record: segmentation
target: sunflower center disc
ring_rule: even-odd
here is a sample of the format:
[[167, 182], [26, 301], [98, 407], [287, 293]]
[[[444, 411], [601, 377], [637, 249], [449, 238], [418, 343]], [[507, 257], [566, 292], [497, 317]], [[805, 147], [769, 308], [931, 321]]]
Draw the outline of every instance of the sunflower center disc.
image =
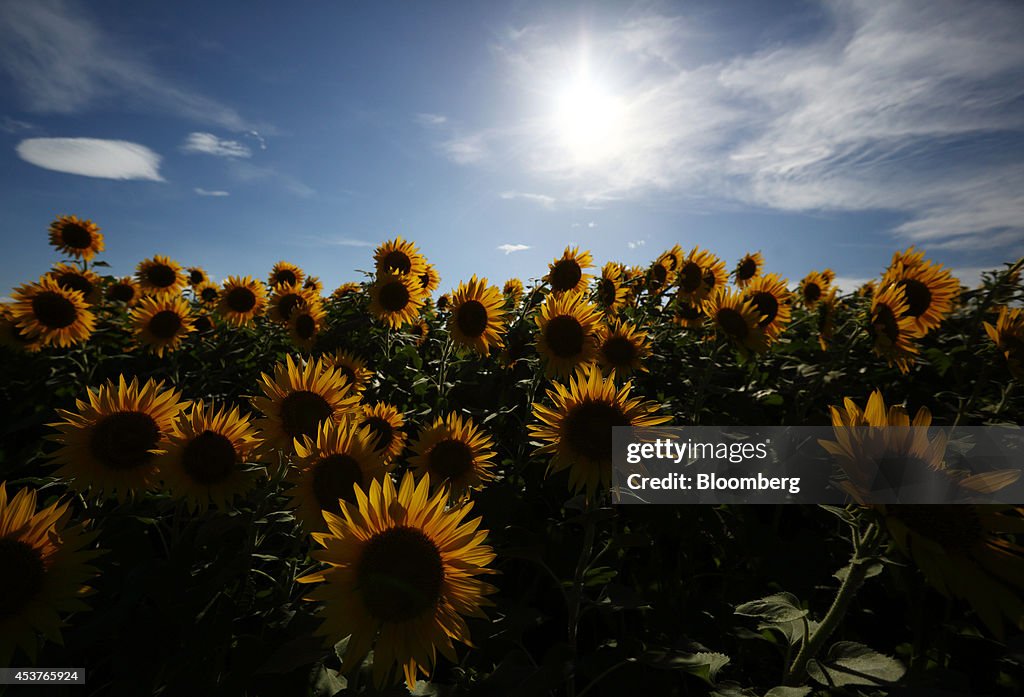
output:
[[680, 273], [681, 279], [679, 283], [680, 287], [685, 291], [691, 293], [696, 292], [700, 287], [703, 280], [703, 276], [699, 265], [692, 262], [687, 262], [683, 267]]
[[40, 590], [45, 574], [45, 568], [40, 554], [37, 549], [21, 540], [3, 536], [0, 540], [0, 568], [3, 572], [0, 576], [0, 622], [19, 614]]
[[58, 285], [62, 288], [69, 290], [74, 290], [82, 292], [84, 296], [88, 296], [92, 291], [94, 287], [92, 283], [85, 277], [76, 273], [64, 273], [57, 279]]
[[557, 291], [564, 291], [574, 289], [582, 278], [582, 271], [577, 262], [571, 259], [562, 259], [555, 263], [550, 275], [552, 288]]
[[815, 283], [808, 283], [805, 287], [803, 292], [805, 300], [808, 302], [816, 302], [821, 296], [822, 292], [820, 287]]
[[430, 451], [428, 458], [430, 471], [442, 479], [454, 479], [472, 470], [474, 462], [472, 450], [468, 444], [458, 439], [446, 439], [437, 443]]
[[298, 280], [296, 275], [292, 270], [285, 269], [278, 272], [275, 276], [275, 284], [295, 285]]
[[[203, 289], [201, 293], [201, 299], [205, 302], [211, 302], [216, 300], [218, 293], [216, 289], [208, 287]], [[255, 300], [254, 296], [250, 299], [253, 304]], [[251, 291], [249, 291], [249, 295], [252, 295]]]
[[279, 312], [282, 319], [286, 320], [290, 318], [293, 310], [301, 302], [302, 298], [299, 294], [288, 294], [280, 297], [278, 304]]
[[280, 413], [283, 428], [291, 439], [302, 435], [313, 436], [321, 422], [332, 416], [333, 410], [323, 396], [309, 391], [295, 391], [284, 398], [281, 404]]
[[388, 253], [382, 261], [382, 266], [387, 269], [392, 269], [396, 270], [400, 273], [405, 274], [410, 272], [412, 265], [411, 259], [403, 252], [395, 250]]
[[604, 307], [611, 307], [615, 303], [617, 292], [617, 287], [614, 281], [605, 278], [600, 281], [598, 288], [598, 294], [599, 300]]
[[379, 295], [379, 302], [384, 309], [389, 312], [397, 312], [405, 308], [410, 299], [409, 292], [403, 283], [396, 281], [392, 281], [383, 286], [380, 290]]
[[172, 339], [182, 327], [182, 320], [178, 313], [172, 310], [163, 310], [153, 315], [149, 322], [149, 329], [153, 335], [160, 339]]
[[109, 297], [114, 300], [122, 302], [129, 302], [134, 298], [135, 292], [131, 285], [120, 283], [110, 287], [109, 293]]
[[154, 419], [149, 414], [133, 411], [122, 411], [105, 416], [94, 426], [89, 446], [92, 454], [101, 464], [112, 470], [123, 471], [147, 465], [155, 457], [150, 451], [157, 447], [161, 435]]
[[436, 607], [441, 595], [444, 578], [443, 560], [436, 545], [420, 530], [402, 526], [380, 532], [366, 543], [356, 571], [358, 587], [367, 610], [376, 619], [388, 622], [401, 622], [411, 620]]
[[190, 284], [195, 285], [202, 283], [205, 279], [203, 273], [197, 270], [191, 271], [189, 276]]
[[72, 325], [77, 318], [78, 312], [73, 302], [59, 293], [51, 291], [45, 291], [32, 298], [32, 307], [34, 316], [40, 323], [51, 329], [61, 329]]
[[226, 304], [233, 312], [244, 313], [251, 311], [255, 307], [256, 301], [256, 295], [251, 289], [243, 287], [237, 287], [230, 290], [226, 297]]
[[80, 250], [89, 248], [92, 243], [92, 236], [88, 230], [82, 226], [74, 223], [66, 223], [61, 230], [61, 237], [65, 245], [71, 248]]
[[658, 263], [652, 267], [652, 276], [657, 287], [663, 286], [668, 278], [668, 271], [662, 264]]
[[313, 337], [316, 332], [316, 324], [314, 319], [308, 314], [304, 314], [296, 318], [295, 325], [295, 330], [299, 337], [307, 340]]
[[636, 345], [627, 338], [622, 336], [612, 336], [603, 343], [601, 349], [604, 356], [613, 367], [627, 367], [631, 365], [637, 355]]
[[563, 437], [575, 452], [595, 462], [610, 462], [612, 458], [612, 428], [618, 426], [630, 426], [630, 421], [618, 406], [604, 402], [588, 400], [570, 409], [563, 422], [562, 429]]
[[757, 269], [756, 262], [752, 259], [746, 258], [740, 263], [737, 276], [739, 280], [748, 280], [753, 277]]
[[340, 515], [341, 510], [339, 498], [353, 504], [356, 500], [353, 486], [356, 484], [363, 485], [362, 471], [357, 461], [349, 455], [335, 453], [324, 458], [314, 467], [312, 479], [312, 490], [320, 508]]
[[468, 337], [474, 338], [483, 334], [487, 327], [488, 323], [488, 314], [486, 309], [483, 304], [476, 300], [470, 300], [461, 304], [456, 311], [456, 323], [462, 333]]
[[907, 314], [913, 317], [918, 317], [924, 313], [930, 306], [932, 299], [932, 295], [927, 285], [915, 279], [902, 280], [899, 285], [903, 288], [908, 306]]
[[391, 425], [387, 420], [380, 417], [370, 417], [363, 422], [363, 426], [368, 426], [373, 435], [375, 444], [374, 449], [378, 451], [382, 451], [388, 448], [391, 444], [394, 438], [394, 430]]
[[873, 325], [874, 333], [876, 340], [882, 336], [892, 344], [897, 343], [899, 336], [899, 330], [898, 323], [892, 310], [887, 305], [881, 304], [876, 307]]
[[718, 310], [716, 314], [716, 320], [727, 334], [739, 340], [745, 339], [750, 331], [746, 321], [740, 312], [732, 308], [725, 307]]
[[940, 544], [946, 551], [966, 553], [984, 537], [984, 529], [976, 511], [971, 505], [896, 505], [887, 507], [887, 512], [902, 521], [913, 531]]
[[168, 288], [173, 286], [177, 281], [177, 274], [174, 269], [166, 265], [160, 264], [149, 268], [147, 272], [147, 278], [154, 287], [161, 288]]
[[762, 318], [759, 326], [764, 327], [770, 324], [774, 320], [778, 313], [779, 303], [772, 293], [762, 291], [756, 293], [751, 297], [758, 313]]
[[583, 351], [585, 337], [583, 329], [578, 320], [570, 316], [563, 315], [552, 318], [547, 325], [545, 336], [548, 345], [554, 354], [561, 358], [568, 358], [577, 355]]
[[199, 332], [206, 332], [213, 328], [213, 324], [209, 317], [204, 315], [196, 318], [193, 323], [194, 328]]
[[230, 440], [222, 434], [208, 430], [190, 440], [182, 451], [182, 467], [191, 478], [201, 485], [211, 485], [219, 483], [228, 478], [235, 469], [238, 458], [234, 447]]

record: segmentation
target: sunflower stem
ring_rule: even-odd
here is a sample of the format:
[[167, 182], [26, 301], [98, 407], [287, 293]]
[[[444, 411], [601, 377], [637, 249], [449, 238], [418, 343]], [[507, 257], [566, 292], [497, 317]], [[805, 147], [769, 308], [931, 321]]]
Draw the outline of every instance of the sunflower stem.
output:
[[[575, 662], [579, 622], [582, 606], [583, 592], [586, 572], [588, 568], [596, 534], [596, 519], [592, 514], [593, 500], [588, 495], [584, 508], [584, 540], [574, 577], [573, 592], [569, 597], [568, 643]], [[575, 667], [568, 678], [567, 693], [568, 697], [575, 697]]]

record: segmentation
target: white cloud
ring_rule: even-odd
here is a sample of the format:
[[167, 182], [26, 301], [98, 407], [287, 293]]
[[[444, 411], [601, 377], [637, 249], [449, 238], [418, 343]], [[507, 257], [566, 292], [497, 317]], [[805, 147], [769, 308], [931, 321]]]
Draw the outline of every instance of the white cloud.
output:
[[523, 251], [532, 248], [528, 245], [518, 244], [510, 244], [506, 243], [501, 245], [496, 248], [503, 252], [507, 255], [514, 252]]
[[646, 244], [646, 240], [642, 239], [627, 242], [628, 249], [635, 249], [643, 246]]
[[238, 141], [221, 139], [213, 134], [205, 132], [193, 132], [188, 135], [181, 147], [182, 152], [196, 154], [207, 154], [222, 157], [245, 158], [251, 157], [251, 152], [249, 148]]
[[553, 207], [556, 202], [555, 198], [545, 194], [511, 191], [505, 191], [500, 194], [500, 198], [504, 200], [524, 200], [536, 203], [548, 208]]
[[195, 187], [194, 192], [198, 195], [208, 197], [226, 197], [230, 195], [230, 192], [222, 190], [209, 190], [199, 187]]
[[592, 229], [596, 227], [596, 223], [593, 221], [591, 221], [587, 223], [587, 227]]
[[365, 247], [367, 248], [376, 246], [374, 242], [346, 237], [342, 237], [338, 238], [334, 238], [324, 239], [323, 241], [329, 244], [340, 246], [357, 247]]
[[865, 278], [849, 277], [837, 276], [834, 280], [834, 284], [839, 290], [841, 294], [847, 294], [853, 292], [871, 279]]
[[87, 138], [34, 138], [21, 141], [15, 148], [20, 158], [34, 165], [50, 170], [92, 177], [125, 180], [136, 179], [158, 181], [164, 181], [159, 172], [160, 156], [143, 145], [119, 140], [106, 140]]
[[416, 122], [425, 126], [439, 126], [445, 124], [448, 120], [446, 116], [438, 114], [426, 113], [418, 113], [415, 118]]
[[449, 139], [441, 144], [441, 148], [448, 158], [459, 164], [469, 164], [482, 161], [488, 153], [484, 134], [479, 133]]

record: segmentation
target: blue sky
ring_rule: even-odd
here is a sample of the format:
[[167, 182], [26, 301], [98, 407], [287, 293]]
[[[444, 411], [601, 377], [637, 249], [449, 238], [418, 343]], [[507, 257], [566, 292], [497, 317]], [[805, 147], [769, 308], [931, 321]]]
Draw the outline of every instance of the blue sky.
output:
[[218, 280], [235, 273], [265, 278], [273, 262], [288, 259], [323, 279], [329, 289], [371, 267], [372, 247], [399, 234], [416, 242], [441, 273], [443, 291], [476, 272], [499, 284], [511, 276], [538, 277], [568, 243], [591, 249], [598, 262], [646, 263], [672, 244], [710, 248], [732, 267], [744, 252], [762, 250], [769, 269], [794, 279], [829, 265], [847, 285], [877, 275], [895, 251], [914, 243], [973, 283], [979, 271], [1024, 255], [1024, 42], [1024, 5], [1010, 2], [734, 2], [628, 3], [312, 2], [287, 9], [279, 3], [0, 0], [0, 210], [4, 211], [0, 292], [46, 271], [54, 259], [44, 231], [55, 214], [89, 216], [103, 227], [113, 272], [130, 274], [138, 261], [158, 252], [205, 268]]

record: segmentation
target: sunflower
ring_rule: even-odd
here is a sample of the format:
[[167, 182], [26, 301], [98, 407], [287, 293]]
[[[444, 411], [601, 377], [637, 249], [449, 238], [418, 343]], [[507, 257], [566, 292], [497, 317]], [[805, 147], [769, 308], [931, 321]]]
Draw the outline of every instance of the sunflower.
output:
[[21, 489], [9, 499], [5, 481], [0, 483], [0, 570], [3, 592], [0, 596], [0, 665], [10, 666], [15, 650], [19, 648], [34, 664], [38, 646], [38, 634], [55, 643], [62, 644], [60, 613], [89, 610], [82, 599], [94, 591], [84, 584], [99, 572], [88, 563], [100, 552], [84, 549], [95, 539], [96, 533], [85, 533], [80, 526], [66, 526], [72, 514], [69, 501], [57, 502], [37, 511], [37, 492], [30, 489]]
[[268, 316], [273, 320], [286, 325], [291, 317], [293, 310], [300, 305], [312, 306], [317, 303], [318, 298], [313, 292], [297, 284], [288, 284], [282, 283], [275, 286], [270, 301]]
[[670, 255], [663, 254], [652, 263], [646, 274], [646, 287], [649, 292], [653, 294], [659, 293], [665, 289], [676, 280], [676, 272], [672, 269], [676, 259]]
[[91, 270], [83, 270], [71, 264], [58, 263], [45, 275], [53, 279], [61, 287], [67, 290], [73, 290], [81, 292], [85, 301], [90, 304], [96, 304], [101, 299], [101, 286], [102, 280], [100, 276]]
[[437, 417], [432, 425], [421, 430], [416, 441], [411, 447], [415, 455], [409, 459], [409, 464], [414, 467], [417, 476], [428, 475], [435, 486], [447, 485], [454, 500], [467, 496], [470, 490], [479, 489], [494, 479], [494, 441], [468, 417], [463, 418], [453, 413], [443, 417]]
[[835, 320], [838, 306], [836, 301], [837, 289], [833, 287], [829, 291], [817, 304], [817, 324], [819, 345], [822, 351], [827, 351], [835, 329]]
[[187, 276], [187, 284], [196, 290], [201, 285], [209, 282], [209, 278], [205, 270], [200, 267], [192, 266], [194, 267], [188, 267], [184, 270]]
[[131, 276], [126, 276], [112, 281], [106, 288], [105, 294], [107, 299], [116, 302], [123, 303], [127, 306], [133, 306], [138, 302], [142, 295], [141, 290], [137, 282]]
[[357, 294], [362, 290], [360, 284], [352, 282], [347, 282], [342, 284], [332, 292], [332, 297], [336, 299], [340, 299]]
[[416, 320], [424, 299], [419, 290], [415, 277], [385, 272], [378, 275], [377, 279], [370, 289], [370, 312], [390, 328], [399, 328]]
[[317, 336], [321, 330], [326, 316], [321, 304], [318, 300], [311, 303], [301, 302], [292, 309], [288, 323], [289, 335], [296, 346], [306, 351], [310, 351], [315, 344]]
[[709, 251], [694, 247], [683, 261], [676, 275], [675, 282], [678, 289], [678, 297], [693, 303], [699, 302], [710, 298], [714, 289], [726, 285], [728, 278], [724, 262]]
[[566, 247], [562, 256], [549, 264], [549, 273], [542, 279], [548, 283], [555, 293], [582, 293], [586, 291], [590, 277], [591, 276], [584, 271], [592, 266], [592, 257], [589, 251], [579, 252], [578, 247]]
[[266, 417], [258, 422], [268, 444], [287, 452], [292, 449], [294, 439], [304, 436], [314, 436], [320, 423], [325, 420], [337, 421], [359, 409], [359, 395], [337, 369], [318, 359], [296, 363], [289, 354], [285, 362], [276, 364], [273, 377], [263, 372], [261, 388], [266, 396], [254, 398], [253, 403]]
[[274, 265], [268, 278], [267, 284], [273, 289], [280, 285], [296, 286], [300, 286], [305, 278], [305, 274], [301, 268], [295, 265], [285, 261], [279, 261]]
[[303, 283], [303, 288], [306, 290], [311, 292], [318, 298], [323, 294], [323, 283], [317, 276], [308, 276]]
[[890, 264], [890, 268], [896, 267], [897, 265], [901, 265], [905, 267], [913, 267], [925, 263], [924, 252], [916, 249], [914, 246], [912, 246], [903, 251], [898, 251], [894, 253]]
[[366, 404], [362, 405], [362, 414], [359, 418], [359, 426], [369, 428], [374, 450], [388, 463], [403, 452], [408, 437], [404, 430], [405, 422], [403, 414], [394, 406], [383, 402], [379, 402], [373, 405]]
[[220, 287], [216, 284], [209, 281], [206, 281], [201, 283], [194, 288], [195, 297], [200, 304], [208, 307], [212, 307], [217, 305], [220, 298]]
[[1024, 309], [1018, 308], [1010, 308], [1004, 306], [1001, 310], [995, 326], [985, 321], [984, 326], [989, 337], [1003, 355], [1013, 376], [1020, 380], [1024, 380]]
[[517, 278], [511, 278], [505, 282], [503, 289], [503, 294], [506, 299], [506, 305], [511, 308], [517, 307], [524, 294], [524, 286], [521, 280]]
[[416, 346], [422, 346], [425, 342], [429, 334], [429, 327], [426, 321], [422, 319], [419, 319], [408, 325], [405, 329], [407, 333], [414, 337]]
[[682, 266], [685, 261], [686, 253], [678, 243], [673, 245], [673, 247], [663, 253], [659, 258], [668, 262], [669, 268], [673, 272], [682, 267]]
[[435, 267], [431, 264], [427, 263], [424, 272], [420, 274], [419, 278], [421, 290], [425, 294], [430, 294], [439, 287], [441, 279]]
[[603, 266], [601, 275], [596, 284], [595, 297], [599, 306], [609, 315], [615, 315], [621, 307], [625, 305], [628, 293], [628, 289], [622, 284], [622, 273], [620, 265], [610, 261]]
[[203, 311], [192, 318], [192, 324], [195, 331], [200, 333], [204, 333], [210, 331], [215, 328], [214, 318]]
[[392, 240], [388, 241], [376, 248], [374, 256], [378, 277], [390, 274], [408, 275], [414, 278], [416, 291], [422, 295], [421, 276], [427, 272], [427, 263], [412, 242], [404, 240], [400, 236]]
[[800, 283], [799, 294], [805, 307], [809, 309], [814, 307], [817, 302], [828, 294], [831, 289], [828, 273], [832, 273], [826, 269], [826, 272], [811, 271]]
[[775, 273], [771, 273], [764, 276], [757, 276], [749, 280], [743, 292], [743, 299], [751, 301], [759, 318], [758, 325], [770, 341], [778, 337], [784, 330], [790, 320], [791, 314], [791, 293], [788, 289], [788, 281]]
[[136, 341], [161, 358], [165, 352], [175, 351], [188, 333], [194, 331], [189, 305], [181, 296], [176, 297], [144, 297], [139, 305], [131, 313]]
[[54, 455], [54, 460], [62, 466], [56, 476], [71, 479], [70, 487], [84, 493], [93, 490], [100, 496], [116, 496], [119, 501], [145, 491], [155, 480], [157, 455], [163, 455], [166, 438], [173, 430], [173, 420], [189, 404], [180, 400], [181, 393], [151, 379], [141, 386], [136, 377], [128, 384], [122, 374], [116, 383], [109, 380], [97, 389], [88, 391], [88, 401], [76, 399], [77, 413], [59, 409], [58, 413], [65, 421], [49, 424], [60, 432], [50, 438], [64, 445]]
[[26, 284], [15, 289], [12, 298], [14, 302], [9, 306], [9, 311], [18, 328], [26, 338], [43, 346], [53, 345], [68, 347], [86, 341], [92, 333], [95, 325], [95, 318], [80, 292], [61, 288], [52, 278], [42, 277], [38, 283]]
[[374, 376], [374, 372], [367, 368], [366, 360], [360, 357], [351, 351], [340, 349], [333, 354], [326, 354], [321, 357], [325, 366], [335, 368], [339, 374], [347, 379], [349, 385], [357, 392], [363, 392]]
[[597, 334], [598, 360], [604, 369], [614, 371], [619, 378], [631, 376], [635, 371], [646, 370], [642, 362], [650, 353], [646, 333], [621, 320], [616, 320], [612, 325], [601, 327]]
[[876, 354], [887, 359], [889, 365], [896, 365], [903, 374], [909, 372], [911, 362], [918, 352], [913, 340], [921, 336], [912, 318], [906, 315], [907, 309], [903, 289], [896, 285], [891, 285], [873, 296], [870, 311], [868, 331], [873, 340], [873, 349]]
[[890, 268], [883, 278], [882, 285], [894, 284], [902, 288], [907, 304], [906, 314], [913, 319], [915, 328], [922, 336], [940, 325], [943, 320], [953, 309], [959, 293], [960, 282], [946, 269], [940, 264], [934, 264], [928, 260], [911, 266], [896, 265]]
[[722, 287], [708, 301], [705, 310], [715, 329], [727, 338], [739, 351], [744, 356], [749, 356], [750, 352], [759, 353], [767, 349], [767, 339], [765, 333], [760, 326], [761, 315], [753, 301], [745, 299], [741, 292]]
[[450, 296], [447, 294], [442, 294], [438, 299], [436, 305], [437, 311], [443, 312], [447, 310], [450, 303]]
[[748, 253], [739, 261], [733, 273], [736, 280], [736, 284], [741, 288], [745, 288], [752, 280], [760, 275], [764, 262], [760, 251], [752, 254]]
[[356, 491], [357, 504], [344, 503], [341, 515], [324, 513], [329, 532], [311, 535], [324, 549], [311, 554], [329, 568], [296, 579], [302, 583], [321, 583], [306, 599], [325, 603], [319, 614], [324, 621], [315, 634], [326, 637], [333, 644], [349, 636], [341, 672], [353, 670], [373, 649], [373, 680], [378, 687], [385, 686], [396, 667], [401, 667], [407, 686], [412, 689], [420, 672], [429, 676], [438, 652], [457, 663], [452, 639], [468, 644], [471, 635], [463, 616], [485, 617], [482, 607], [493, 604], [485, 597], [497, 590], [480, 579], [496, 556], [490, 547], [483, 544], [488, 531], [479, 529], [481, 518], [465, 521], [472, 504], [446, 510], [448, 492], [442, 487], [431, 497], [429, 475], [415, 483], [412, 473], [406, 472], [397, 491], [390, 477], [371, 483], [367, 493]]
[[139, 263], [136, 272], [136, 276], [144, 293], [154, 295], [178, 295], [187, 281], [180, 265], [166, 256], [157, 255]]
[[538, 327], [537, 350], [544, 360], [547, 377], [564, 377], [570, 375], [577, 366], [595, 361], [597, 350], [595, 336], [601, 317], [599, 310], [593, 304], [587, 303], [580, 294], [571, 293], [559, 295], [551, 294], [546, 298], [535, 320]]
[[193, 404], [190, 411], [180, 413], [169, 434], [165, 453], [157, 459], [158, 475], [173, 497], [184, 499], [190, 511], [205, 511], [212, 503], [222, 509], [229, 507], [234, 497], [243, 495], [255, 485], [254, 471], [245, 468], [245, 464], [258, 461], [261, 441], [248, 415], [243, 415], [237, 407], [230, 409], [207, 406], [200, 400]]
[[49, 226], [49, 238], [50, 244], [64, 254], [88, 261], [92, 260], [96, 254], [104, 250], [104, 239], [99, 227], [90, 220], [83, 220], [73, 215], [63, 215], [56, 218]]
[[253, 319], [264, 312], [266, 305], [266, 292], [263, 284], [250, 277], [229, 276], [223, 285], [219, 300], [218, 312], [228, 323], [234, 326], [245, 326], [252, 323]]
[[492, 347], [502, 348], [502, 334], [505, 330], [504, 297], [497, 287], [488, 285], [486, 278], [478, 280], [474, 274], [468, 283], [462, 282], [451, 296], [451, 314], [448, 320], [448, 328], [453, 342], [458, 346], [469, 348], [484, 356], [488, 354]]
[[874, 280], [868, 280], [859, 286], [856, 290], [857, 296], [870, 299], [874, 295], [877, 290], [877, 282]]
[[533, 454], [553, 453], [547, 473], [569, 469], [569, 485], [575, 492], [585, 488], [588, 496], [593, 496], [599, 488], [610, 486], [612, 467], [612, 427], [649, 427], [667, 423], [671, 417], [656, 415], [658, 404], [629, 397], [631, 382], [616, 389], [614, 374], [605, 378], [596, 366], [590, 365], [579, 369], [566, 387], [556, 382], [547, 394], [553, 403], [551, 407], [536, 403], [532, 406], [534, 415], [541, 423], [529, 427], [530, 437], [547, 442]]
[[0, 308], [0, 344], [16, 351], [35, 352], [41, 348], [40, 340], [31, 338], [19, 328], [14, 318], [13, 309], [13, 304], [2, 304]]

